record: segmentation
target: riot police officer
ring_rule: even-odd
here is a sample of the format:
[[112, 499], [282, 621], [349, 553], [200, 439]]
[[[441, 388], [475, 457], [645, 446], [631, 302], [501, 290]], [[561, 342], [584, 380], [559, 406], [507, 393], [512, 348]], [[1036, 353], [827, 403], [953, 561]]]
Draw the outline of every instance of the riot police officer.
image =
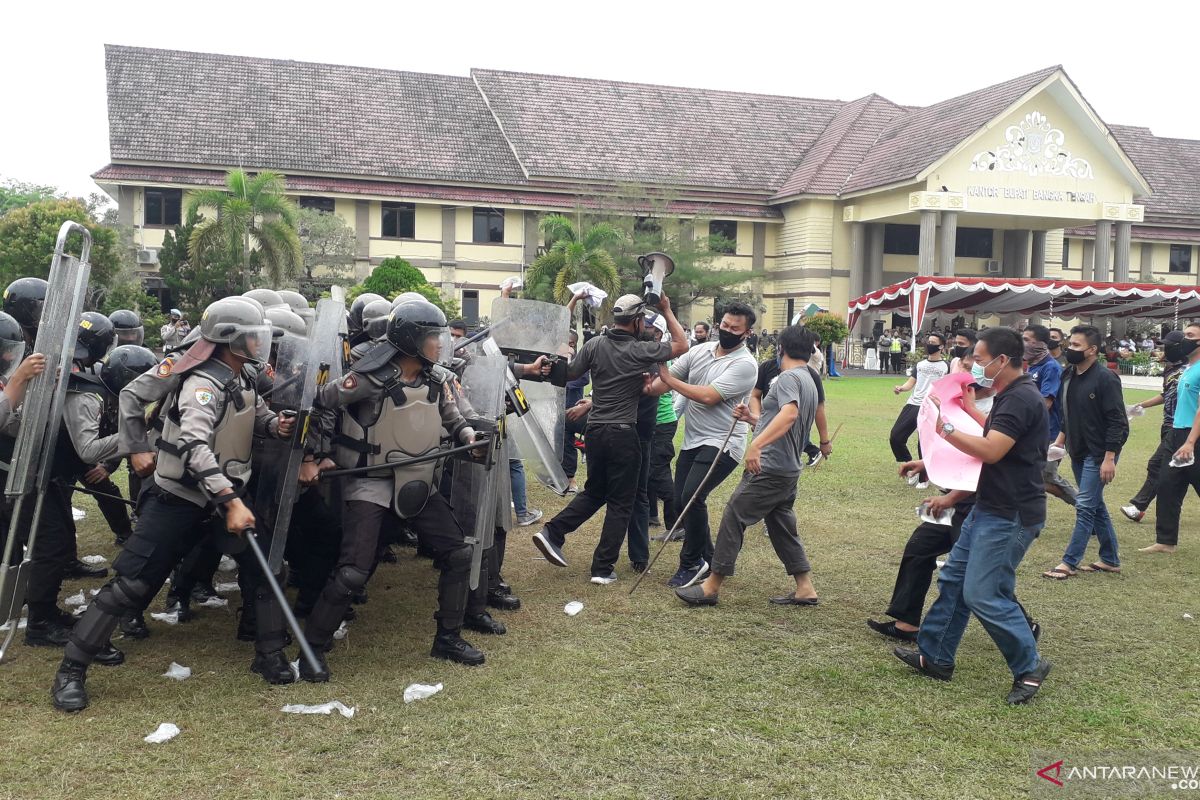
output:
[[136, 312], [126, 309], [118, 309], [109, 314], [109, 320], [112, 324], [115, 332], [115, 346], [129, 345], [144, 346], [144, 328], [141, 318]]
[[31, 353], [46, 296], [48, 285], [44, 279], [33, 277], [24, 277], [15, 280], [5, 289], [3, 300], [3, 310], [17, 321], [22, 329], [26, 345], [26, 355]]

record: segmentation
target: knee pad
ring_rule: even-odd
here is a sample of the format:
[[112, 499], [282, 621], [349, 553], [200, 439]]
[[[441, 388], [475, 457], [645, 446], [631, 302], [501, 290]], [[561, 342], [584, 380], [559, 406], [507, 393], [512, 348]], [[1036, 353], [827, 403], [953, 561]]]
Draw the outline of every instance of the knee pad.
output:
[[342, 566], [335, 571], [333, 583], [347, 595], [353, 595], [365, 588], [370, 574], [352, 566]]
[[470, 570], [472, 562], [473, 551], [472, 547], [464, 544], [446, 552], [440, 559], [440, 568], [449, 572], [466, 571]]
[[107, 585], [108, 593], [103, 590], [95, 597], [94, 601], [100, 608], [109, 613], [118, 616], [130, 611], [137, 612], [143, 611], [156, 593], [154, 587], [141, 579], [118, 576]]

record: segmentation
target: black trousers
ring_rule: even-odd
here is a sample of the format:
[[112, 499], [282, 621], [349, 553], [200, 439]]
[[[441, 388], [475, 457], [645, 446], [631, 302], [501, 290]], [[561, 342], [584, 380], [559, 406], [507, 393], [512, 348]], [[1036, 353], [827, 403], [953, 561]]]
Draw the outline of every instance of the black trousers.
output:
[[[53, 481], [47, 490], [29, 567], [30, 574], [25, 599], [28, 604], [31, 621], [41, 621], [54, 615], [66, 565], [76, 556], [76, 530], [71, 511], [70, 490]], [[14, 546], [13, 563], [20, 563], [22, 546], [28, 541], [36, 500], [35, 495], [29, 495], [23, 504], [21, 516], [16, 529], [17, 541]], [[6, 543], [13, 508], [6, 502], [0, 523], [0, 553]]]
[[338, 561], [342, 535], [341, 519], [328, 504], [320, 491], [314, 487], [300, 492], [292, 515], [285, 555], [289, 568], [295, 575], [298, 588], [297, 604], [310, 607], [314, 605]]
[[95, 495], [94, 498], [111, 531], [120, 539], [127, 538], [132, 532], [132, 527], [129, 515], [129, 508], [122, 500], [122, 493], [120, 488], [109, 478], [99, 483], [88, 485], [86, 487], [109, 496]]
[[901, 374], [904, 360], [904, 352], [897, 353], [893, 352], [888, 355], [890, 355], [891, 369], [894, 374]]
[[588, 414], [585, 414], [577, 420], [566, 419], [564, 427], [563, 450], [561, 465], [565, 474], [569, 479], [574, 478], [577, 472], [579, 451], [575, 444], [575, 438], [577, 434], [584, 434], [587, 429]]
[[678, 516], [674, 484], [671, 469], [671, 463], [674, 458], [674, 440], [678, 426], [678, 421], [657, 424], [651, 443], [651, 457], [649, 471], [648, 489], [650, 500], [650, 516], [657, 516], [658, 501], [663, 501], [662, 521], [668, 529], [674, 524]]
[[949, 553], [960, 533], [962, 524], [967, 516], [956, 511], [949, 526], [922, 522], [913, 532], [905, 545], [890, 604], [886, 613], [899, 621], [919, 627], [927, 595], [936, 566], [937, 557]]
[[627, 530], [629, 560], [634, 563], [647, 563], [649, 559], [649, 531], [650, 503], [648, 487], [653, 441], [652, 437], [639, 440], [640, 455], [639, 468], [636, 482], [635, 499]]
[[550, 535], [559, 541], [585, 523], [602, 507], [606, 508], [600, 539], [594, 552], [591, 568], [593, 575], [605, 575], [615, 566], [626, 534], [635, 499], [640, 462], [640, 442], [633, 424], [590, 423], [587, 428], [588, 471], [584, 488], [567, 506], [546, 525]]
[[[679, 559], [679, 568], [690, 569], [697, 567], [702, 559], [711, 564], [714, 551], [706, 502], [709, 494], [727, 478], [739, 464], [727, 451], [718, 452], [715, 446], [706, 445], [681, 451], [677, 461], [675, 477], [676, 501], [682, 512], [694, 495], [695, 499], [684, 519], [685, 536]], [[705, 481], [706, 476], [715, 459], [717, 463], [710, 477]]]
[[[1178, 545], [1179, 523], [1183, 503], [1190, 486], [1200, 496], [1200, 462], [1181, 468], [1169, 467], [1170, 456], [1160, 474], [1155, 510], [1156, 518], [1156, 542], [1165, 545]], [[1182, 446], [1190, 433], [1190, 429], [1174, 428], [1172, 432], [1170, 453], [1172, 454]]]
[[1161, 434], [1159, 447], [1155, 451], [1147, 462], [1147, 476], [1145, 481], [1130, 503], [1141, 511], [1146, 511], [1156, 498], [1163, 468], [1174, 469], [1167, 466], [1177, 448], [1173, 443], [1172, 428], [1164, 428]]

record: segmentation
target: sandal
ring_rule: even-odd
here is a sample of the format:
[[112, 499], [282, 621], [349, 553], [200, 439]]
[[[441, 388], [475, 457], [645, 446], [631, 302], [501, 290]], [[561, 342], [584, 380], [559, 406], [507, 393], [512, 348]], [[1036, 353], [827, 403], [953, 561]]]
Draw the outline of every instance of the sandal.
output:
[[1086, 566], [1079, 567], [1079, 571], [1093, 573], [1100, 572], [1114, 574], [1120, 574], [1122, 568], [1113, 566], [1101, 561], [1098, 561]]
[[1066, 570], [1056, 567], [1043, 573], [1042, 576], [1049, 579], [1061, 581], [1077, 575], [1077, 572], [1067, 569]]

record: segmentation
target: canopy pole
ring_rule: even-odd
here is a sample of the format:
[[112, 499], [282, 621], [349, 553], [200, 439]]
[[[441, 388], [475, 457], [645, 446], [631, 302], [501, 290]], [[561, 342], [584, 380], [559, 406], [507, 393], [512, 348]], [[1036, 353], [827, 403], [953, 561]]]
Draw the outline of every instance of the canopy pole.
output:
[[1173, 323], [1173, 329], [1178, 331], [1179, 327], [1179, 300], [1177, 295], [1174, 300]]

